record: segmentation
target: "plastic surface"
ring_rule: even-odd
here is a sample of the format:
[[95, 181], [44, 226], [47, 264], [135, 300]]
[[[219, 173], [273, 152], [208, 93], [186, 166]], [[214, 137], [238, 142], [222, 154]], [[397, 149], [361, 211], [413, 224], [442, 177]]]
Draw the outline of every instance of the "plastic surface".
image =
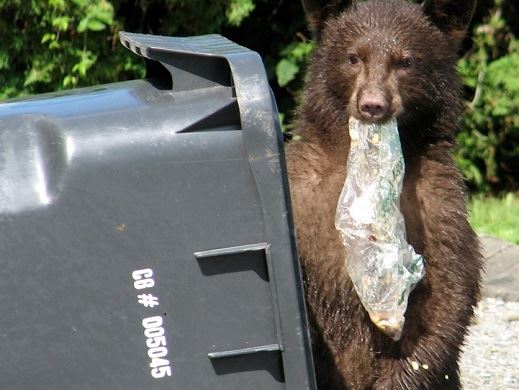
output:
[[415, 253], [413, 248], [407, 243], [404, 218], [400, 211], [399, 204], [405, 169], [396, 119], [384, 124], [365, 124], [351, 117], [349, 124], [351, 144], [347, 165], [347, 175], [336, 211], [336, 227], [340, 233], [347, 251], [346, 268], [360, 299], [375, 325], [395, 341], [400, 338], [405, 319], [404, 315], [411, 290], [424, 275], [423, 257]]
[[0, 318], [1, 342], [0, 388], [11, 389], [315, 389], [314, 378], [299, 270], [295, 252], [277, 112], [259, 55], [218, 36], [175, 39], [122, 33], [121, 42], [147, 60], [148, 79], [138, 80], [32, 97], [0, 103], [0, 244], [2, 266]]

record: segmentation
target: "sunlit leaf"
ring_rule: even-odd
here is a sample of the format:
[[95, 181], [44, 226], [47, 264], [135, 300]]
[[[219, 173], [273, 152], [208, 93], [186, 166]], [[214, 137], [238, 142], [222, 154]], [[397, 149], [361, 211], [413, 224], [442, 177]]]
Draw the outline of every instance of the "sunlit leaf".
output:
[[277, 79], [279, 86], [284, 87], [293, 80], [299, 71], [299, 66], [291, 61], [286, 59], [282, 59], [276, 66], [276, 73]]

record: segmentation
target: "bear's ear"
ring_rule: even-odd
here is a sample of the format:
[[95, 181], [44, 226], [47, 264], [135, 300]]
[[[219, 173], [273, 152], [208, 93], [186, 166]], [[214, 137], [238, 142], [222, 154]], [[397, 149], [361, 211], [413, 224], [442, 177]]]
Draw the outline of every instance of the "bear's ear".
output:
[[422, 5], [424, 12], [439, 29], [453, 38], [456, 43], [459, 43], [464, 37], [468, 26], [474, 14], [476, 4], [476, 0], [425, 0]]
[[314, 38], [318, 39], [327, 19], [338, 14], [342, 11], [355, 3], [355, 1], [339, 0], [302, 0], [303, 5], [309, 26]]

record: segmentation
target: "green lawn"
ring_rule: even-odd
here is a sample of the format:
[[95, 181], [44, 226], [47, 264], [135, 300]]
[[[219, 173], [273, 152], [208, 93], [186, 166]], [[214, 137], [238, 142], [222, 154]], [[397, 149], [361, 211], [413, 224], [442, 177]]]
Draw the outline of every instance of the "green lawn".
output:
[[512, 194], [507, 194], [506, 196], [497, 198], [478, 196], [473, 197], [468, 205], [471, 212], [470, 223], [477, 232], [489, 235], [519, 244], [519, 197]]

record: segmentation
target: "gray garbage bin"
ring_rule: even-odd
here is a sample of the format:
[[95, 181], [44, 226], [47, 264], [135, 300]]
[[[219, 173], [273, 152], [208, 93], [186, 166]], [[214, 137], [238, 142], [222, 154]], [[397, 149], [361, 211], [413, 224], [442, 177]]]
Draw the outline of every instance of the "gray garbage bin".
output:
[[0, 389], [315, 389], [299, 268], [296, 258], [277, 113], [259, 55], [216, 35], [188, 38], [174, 38], [122, 33], [121, 43], [147, 61], [148, 77], [143, 79], [13, 100], [0, 103], [0, 249], [1, 257], [0, 300]]

